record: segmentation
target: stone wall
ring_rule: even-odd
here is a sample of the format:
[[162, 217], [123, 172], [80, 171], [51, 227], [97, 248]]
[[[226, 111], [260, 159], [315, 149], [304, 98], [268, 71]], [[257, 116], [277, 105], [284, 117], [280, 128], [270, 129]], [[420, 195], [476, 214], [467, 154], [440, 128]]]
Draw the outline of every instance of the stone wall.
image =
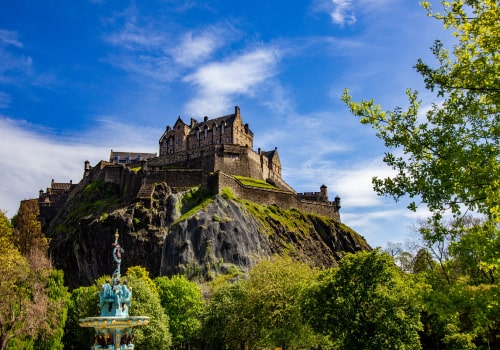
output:
[[164, 169], [162, 170], [148, 170], [144, 172], [144, 184], [148, 185], [152, 185], [156, 183], [164, 182], [175, 192], [189, 188], [200, 184], [203, 188], [207, 188], [207, 177], [202, 169]]
[[100, 180], [106, 182], [114, 183], [120, 185], [121, 194], [126, 198], [134, 198], [142, 184], [142, 174], [138, 174], [134, 171], [122, 164], [114, 164], [109, 162], [101, 161], [94, 168], [85, 169], [84, 175], [77, 187], [77, 191], [71, 191], [76, 194], [79, 190], [83, 190], [89, 183]]
[[295, 208], [304, 212], [317, 214], [331, 218], [340, 222], [340, 214], [334, 202], [316, 202], [299, 200], [294, 192], [280, 190], [262, 189], [243, 185], [233, 177], [217, 171], [217, 188], [219, 193], [226, 187], [230, 188], [233, 192], [235, 196], [244, 199], [255, 202], [262, 205], [276, 205], [284, 209], [290, 209]]

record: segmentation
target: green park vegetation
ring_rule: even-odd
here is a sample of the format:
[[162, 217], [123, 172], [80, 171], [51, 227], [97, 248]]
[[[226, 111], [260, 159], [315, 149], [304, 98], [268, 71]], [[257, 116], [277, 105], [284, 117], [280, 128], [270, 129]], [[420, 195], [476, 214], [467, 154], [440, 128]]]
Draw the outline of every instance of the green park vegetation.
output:
[[[419, 244], [417, 249], [405, 251], [390, 245], [387, 253], [379, 249], [346, 255], [335, 268], [316, 269], [287, 257], [274, 256], [260, 261], [245, 274], [237, 274], [231, 279], [216, 278], [209, 284], [201, 285], [182, 276], [151, 278], [143, 267], [129, 268], [125, 277], [135, 292], [130, 314], [150, 315], [152, 323], [137, 330], [136, 347], [162, 349], [342, 349], [498, 349], [500, 345], [500, 174], [499, 149], [500, 121], [500, 8], [497, 0], [455, 0], [442, 3], [442, 12], [434, 12], [427, 0], [421, 3], [429, 15], [444, 23], [457, 39], [450, 51], [438, 40], [432, 48], [439, 67], [434, 68], [419, 60], [416, 66], [428, 89], [442, 99], [422, 115], [417, 92], [408, 90], [409, 108], [385, 111], [372, 100], [355, 103], [347, 91], [344, 100], [353, 114], [372, 127], [388, 148], [384, 162], [396, 171], [394, 177], [373, 180], [375, 192], [398, 199], [404, 196], [415, 199], [408, 209], [415, 210], [418, 202], [428, 207], [431, 216], [418, 224]], [[79, 318], [98, 315], [98, 282], [69, 291], [64, 287], [62, 272], [53, 269], [47, 256], [47, 242], [40, 230], [35, 206], [21, 208], [11, 221], [0, 211], [0, 349], [88, 349], [92, 340], [77, 324]], [[307, 232], [309, 218], [299, 230], [292, 221], [301, 213], [244, 203], [250, 213], [269, 225], [276, 221], [293, 232]], [[73, 209], [82, 216], [89, 210], [111, 205], [117, 199], [115, 190], [106, 188], [103, 183], [93, 183], [84, 190], [86, 198]], [[182, 204], [184, 212], [201, 207], [211, 198], [194, 190]], [[223, 190], [223, 198], [232, 199], [232, 192]], [[110, 197], [96, 195], [107, 190]], [[71, 229], [69, 220], [65, 229]]]

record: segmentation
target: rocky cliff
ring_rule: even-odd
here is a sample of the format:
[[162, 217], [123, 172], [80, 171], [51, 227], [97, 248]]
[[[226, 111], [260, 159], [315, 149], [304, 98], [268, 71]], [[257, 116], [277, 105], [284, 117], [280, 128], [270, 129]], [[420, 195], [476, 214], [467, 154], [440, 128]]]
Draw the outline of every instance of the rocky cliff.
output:
[[243, 272], [260, 259], [276, 254], [287, 254], [316, 266], [332, 267], [345, 253], [371, 249], [362, 237], [345, 225], [323, 217], [302, 213], [296, 210], [284, 210], [275, 206], [266, 207], [236, 198], [228, 190], [219, 195], [208, 195], [197, 188], [181, 193], [172, 193], [166, 183], [157, 183], [154, 188], [150, 207], [146, 207], [142, 202], [125, 199], [118, 185], [96, 180], [71, 195], [66, 203], [56, 216], [44, 224], [44, 231], [50, 239], [50, 250], [55, 266], [64, 270], [68, 285], [72, 288], [93, 283], [95, 278], [113, 272], [113, 262], [109, 252], [117, 228], [120, 234], [120, 242], [125, 251], [122, 262], [122, 273], [126, 273], [128, 266], [141, 265], [148, 269], [152, 277], [181, 273], [198, 280], [209, 280], [218, 274]]

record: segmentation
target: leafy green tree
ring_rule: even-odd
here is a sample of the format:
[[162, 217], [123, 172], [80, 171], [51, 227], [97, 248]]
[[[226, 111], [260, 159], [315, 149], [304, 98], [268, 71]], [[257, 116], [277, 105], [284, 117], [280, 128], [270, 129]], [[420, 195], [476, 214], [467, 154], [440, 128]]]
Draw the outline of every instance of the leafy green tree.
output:
[[315, 271], [304, 263], [295, 261], [288, 257], [273, 256], [272, 258], [261, 261], [250, 270], [248, 279], [243, 283], [247, 291], [246, 298], [246, 317], [252, 320], [255, 328], [255, 334], [259, 334], [259, 344], [264, 347], [279, 347], [285, 350], [290, 349], [305, 348], [324, 344], [322, 339], [316, 335], [308, 324], [303, 320], [301, 310], [301, 295], [303, 291], [315, 278]]
[[422, 307], [417, 291], [419, 287], [417, 282], [412, 275], [406, 275], [397, 267], [391, 257], [377, 250], [369, 252], [362, 252], [347, 255], [340, 261], [338, 269], [328, 269], [321, 274], [317, 283], [311, 285], [305, 297], [304, 310], [310, 323], [314, 329], [330, 336], [337, 346], [344, 349], [421, 349], [418, 332], [423, 328], [420, 321], [420, 314]]
[[204, 310], [204, 304], [200, 287], [195, 283], [190, 281], [184, 276], [175, 275], [170, 278], [166, 277], [159, 277], [154, 280], [158, 290], [162, 307], [169, 318], [169, 329], [172, 334], [172, 338], [174, 348], [181, 349], [190, 349], [192, 343], [198, 340], [201, 327], [201, 316]]
[[[464, 211], [478, 212], [497, 222], [500, 220], [500, 164], [499, 160], [500, 114], [500, 6], [497, 0], [456, 0], [442, 2], [444, 13], [434, 12], [428, 1], [423, 1], [422, 5], [429, 15], [443, 22], [445, 28], [451, 30], [456, 38], [455, 44], [450, 53], [438, 39], [431, 48], [439, 64], [436, 69], [419, 60], [415, 67], [422, 76], [428, 89], [435, 92], [442, 101], [433, 105], [422, 118], [420, 114], [420, 102], [416, 91], [408, 90], [409, 106], [406, 110], [399, 108], [386, 112], [372, 100], [355, 103], [346, 89], [343, 98], [354, 115], [360, 118], [362, 123], [371, 125], [389, 149], [384, 158], [384, 162], [395, 170], [396, 175], [384, 179], [374, 178], [373, 182], [376, 193], [393, 196], [396, 200], [407, 194], [411, 198], [421, 198], [433, 214], [435, 222], [439, 222], [443, 213], [450, 209], [457, 220]], [[417, 203], [412, 202], [409, 207], [414, 210]]]
[[[436, 94], [437, 100], [425, 113], [421, 111], [421, 102], [416, 91], [408, 90], [409, 106], [406, 110], [398, 108], [386, 112], [372, 101], [354, 102], [346, 89], [343, 99], [355, 116], [359, 117], [362, 123], [371, 125], [388, 149], [383, 161], [395, 170], [395, 175], [384, 179], [374, 178], [373, 185], [378, 194], [392, 196], [397, 200], [406, 195], [415, 200], [408, 207], [413, 210], [417, 208], [416, 199], [420, 199], [432, 213], [427, 225], [421, 227], [420, 232], [427, 244], [424, 250], [432, 255], [433, 262], [426, 261], [415, 269], [432, 288], [423, 292], [426, 303], [423, 319], [426, 329], [432, 329], [433, 338], [450, 348], [471, 348], [491, 344], [498, 346], [500, 317], [498, 313], [500, 257], [498, 246], [500, 239], [500, 142], [500, 3], [496, 0], [454, 0], [441, 2], [442, 12], [435, 11], [427, 0], [421, 3], [428, 15], [442, 22], [444, 26], [455, 38], [453, 47], [449, 49], [437, 39], [431, 49], [437, 61], [437, 68], [418, 60], [415, 68], [423, 78], [427, 89]], [[473, 222], [464, 213], [482, 214], [485, 219]], [[453, 216], [452, 226], [445, 223], [442, 216], [449, 211]]]
[[424, 264], [427, 268], [418, 268], [416, 263], [414, 271], [424, 278], [431, 288], [422, 292], [425, 302], [425, 312], [422, 318], [426, 330], [423, 334], [422, 343], [446, 344], [447, 348], [470, 348], [497, 344], [500, 331], [500, 310], [498, 304], [500, 296], [499, 273], [497, 269], [500, 253], [498, 249], [500, 242], [500, 236], [495, 225], [490, 225], [491, 221], [481, 223], [473, 218], [466, 227], [461, 226], [461, 232], [452, 226], [447, 228], [448, 232], [448, 244], [444, 245], [440, 242], [434, 243], [439, 247], [427, 250], [422, 249], [426, 254]]
[[[56, 295], [49, 295], [50, 291], [51, 277], [54, 272], [48, 259], [42, 249], [31, 249], [27, 255], [23, 256], [15, 246], [11, 226], [4, 213], [0, 212], [0, 337], [0, 349], [5, 349], [9, 346], [15, 348], [19, 346], [28, 347], [33, 347], [33, 339], [38, 338], [52, 343], [53, 348], [60, 348], [60, 327], [64, 324], [64, 295], [60, 298]], [[63, 315], [58, 315], [59, 310]]]
[[6, 349], [10, 341], [14, 338], [20, 335], [33, 335], [37, 329], [33, 327], [25, 325], [24, 321], [30, 312], [26, 308], [29, 304], [22, 292], [24, 281], [28, 280], [29, 270], [28, 262], [15, 247], [12, 241], [12, 227], [10, 222], [2, 211], [0, 211], [0, 277], [0, 294], [2, 297], [0, 299], [0, 349]]
[[237, 349], [244, 350], [248, 348], [253, 348], [257, 341], [253, 333], [252, 320], [247, 318], [243, 311], [244, 310], [247, 296], [247, 292], [241, 280], [232, 283], [230, 282], [220, 283], [215, 291], [210, 296], [206, 310], [203, 316], [202, 329], [202, 338], [208, 350], [222, 350]]
[[39, 218], [40, 213], [37, 199], [32, 199], [28, 200], [23, 200], [20, 205], [19, 210], [12, 220], [14, 230], [13, 233], [13, 242], [18, 249], [24, 256], [28, 255], [31, 249], [40, 249], [43, 251], [47, 250], [48, 244], [47, 239], [42, 232], [41, 225]]
[[92, 316], [100, 316], [98, 290], [97, 284], [85, 287], [79, 287], [71, 292], [68, 308], [68, 316], [64, 331], [63, 341], [65, 349], [74, 350], [88, 350], [92, 343], [94, 335], [94, 330], [90, 328], [83, 328], [79, 326], [79, 319]]
[[330, 345], [329, 341], [321, 335], [314, 332], [303, 318], [301, 312], [302, 300], [301, 296], [306, 287], [315, 280], [316, 271], [305, 264], [294, 261], [288, 257], [275, 256], [260, 262], [250, 269], [247, 277], [231, 283], [219, 284], [209, 299], [203, 322], [203, 338], [207, 343], [208, 349], [236, 349], [273, 348], [279, 347], [283, 349], [307, 349], [312, 347]]
[[41, 331], [34, 343], [34, 349], [43, 349], [60, 350], [64, 349], [63, 339], [65, 323], [66, 324], [70, 294], [64, 284], [64, 274], [62, 270], [51, 269], [47, 282], [48, 296], [50, 306], [47, 310], [48, 317], [47, 318], [46, 328]]
[[129, 286], [132, 290], [132, 295], [131, 306], [128, 313], [132, 316], [149, 316], [150, 320], [149, 325], [134, 328], [134, 336], [135, 334], [134, 344], [137, 348], [150, 349], [169, 349], [171, 342], [171, 335], [168, 328], [169, 320], [163, 309], [158, 295], [155, 289], [151, 289], [151, 284], [146, 278], [137, 278], [136, 276], [127, 274], [126, 279]]

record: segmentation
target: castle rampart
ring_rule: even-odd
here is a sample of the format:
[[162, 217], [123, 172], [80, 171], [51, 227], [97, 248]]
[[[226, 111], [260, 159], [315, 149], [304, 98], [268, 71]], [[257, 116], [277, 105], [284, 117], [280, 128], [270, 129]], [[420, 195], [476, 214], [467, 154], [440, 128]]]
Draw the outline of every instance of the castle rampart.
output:
[[296, 193], [290, 191], [266, 189], [246, 186], [233, 177], [217, 171], [217, 189], [219, 193], [226, 187], [231, 189], [236, 197], [248, 200], [263, 205], [276, 205], [284, 209], [290, 209], [295, 208], [304, 212], [313, 213], [331, 218], [340, 222], [339, 206], [338, 208], [335, 202], [320, 202], [301, 200], [297, 197]]

